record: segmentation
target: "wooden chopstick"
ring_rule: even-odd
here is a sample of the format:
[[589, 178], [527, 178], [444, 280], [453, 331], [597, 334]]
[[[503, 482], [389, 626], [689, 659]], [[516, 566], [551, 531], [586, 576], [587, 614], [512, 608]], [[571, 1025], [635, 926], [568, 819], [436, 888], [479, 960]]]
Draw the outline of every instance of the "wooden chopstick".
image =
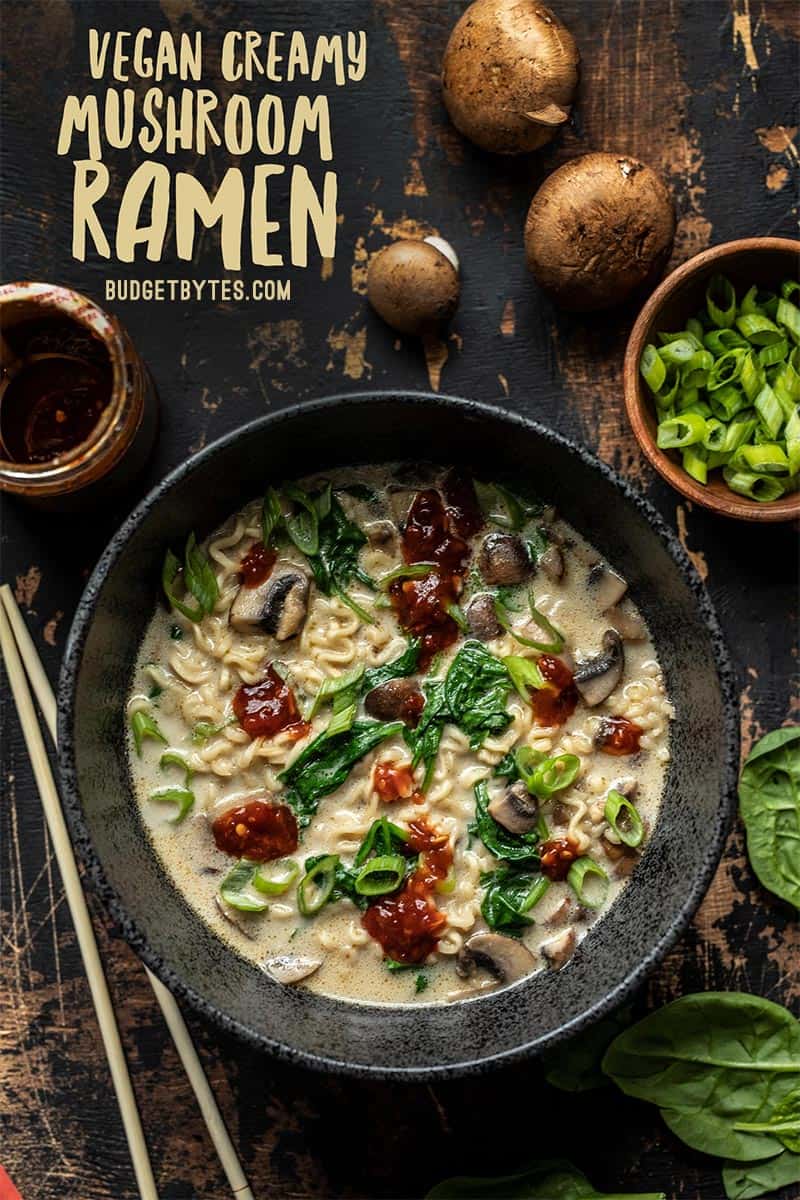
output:
[[[180, 1010], [170, 991], [145, 967], [146, 973], [196, 1097], [202, 1115], [234, 1196], [239, 1200], [255, 1200]], [[9, 622], [17, 644], [10, 647], [21, 673], [20, 654], [54, 745], [56, 741], [56, 700], [26, 625], [8, 584], [0, 588], [0, 631], [3, 635], [2, 647], [11, 678], [11, 659], [6, 650], [6, 633]], [[78, 877], [74, 856], [28, 690], [23, 673], [21, 682], [41, 749], [57, 813], [66, 842], [65, 854], [68, 861], [66, 872], [58, 840], [52, 836], [66, 891], [66, 874], [71, 866], [77, 884], [80, 906], [87, 922], [96, 964], [109, 1009], [110, 1001], [85, 900]], [[138, 1133], [148, 1173], [149, 1161], [113, 1014], [110, 1009], [112, 1021]], [[27, 735], [26, 720], [12, 680], [12, 686], [50, 829], [53, 836], [53, 827]], [[150, 1174], [151, 1191], [144, 1190], [140, 1179], [134, 1147], [126, 1122], [126, 1131], [142, 1197], [157, 1196]], [[92, 977], [89, 960], [84, 952], [84, 960], [91, 987]], [[77, 930], [78, 924], [70, 895], [67, 891], [70, 908]], [[125, 1123], [125, 1109], [120, 1097], [120, 1106]], [[4, 619], [3, 610], [8, 614], [8, 624]]]

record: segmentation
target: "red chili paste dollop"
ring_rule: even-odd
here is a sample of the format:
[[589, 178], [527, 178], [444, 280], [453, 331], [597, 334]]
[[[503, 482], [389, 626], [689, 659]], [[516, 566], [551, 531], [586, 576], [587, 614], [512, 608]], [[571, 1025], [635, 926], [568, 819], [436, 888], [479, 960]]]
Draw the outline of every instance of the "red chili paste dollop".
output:
[[570, 836], [554, 838], [544, 842], [539, 847], [541, 872], [549, 879], [553, 881], [561, 881], [565, 879], [571, 864], [579, 855], [579, 848], [576, 839]]
[[241, 726], [252, 738], [273, 736], [282, 731], [290, 731], [295, 741], [303, 737], [309, 732], [309, 724], [301, 720], [295, 696], [290, 688], [271, 664], [264, 679], [255, 684], [245, 684], [238, 689], [233, 699], [233, 710]]
[[573, 680], [573, 674], [560, 659], [550, 655], [542, 655], [538, 660], [538, 666], [548, 685], [545, 689], [531, 690], [531, 704], [537, 723], [544, 726], [559, 726], [565, 723], [575, 710], [578, 702], [578, 692]]
[[415, 790], [415, 782], [412, 768], [410, 764], [398, 764], [391, 760], [386, 760], [376, 763], [373, 773], [373, 786], [382, 800], [388, 803], [410, 798]]
[[293, 853], [298, 847], [298, 828], [294, 812], [286, 805], [269, 803], [263, 800], [254, 800], [223, 814], [212, 823], [212, 830], [216, 844], [221, 851], [236, 857], [245, 857], [254, 861], [268, 861]]
[[447, 474], [443, 483], [443, 488], [452, 529], [462, 538], [473, 537], [484, 525], [483, 515], [479, 506], [473, 480], [469, 475], [452, 469]]
[[617, 756], [624, 756], [634, 754], [640, 750], [640, 740], [644, 732], [642, 727], [624, 717], [610, 717], [603, 719], [599, 727], [595, 740], [597, 748], [608, 755]]
[[420, 855], [420, 865], [398, 893], [375, 901], [362, 916], [363, 927], [382, 947], [386, 956], [394, 961], [411, 964], [422, 962], [434, 951], [447, 924], [446, 916], [438, 910], [430, 895], [437, 881], [446, 877], [452, 864], [453, 854], [448, 836], [439, 832], [422, 818], [409, 822], [409, 847]]
[[277, 558], [277, 552], [273, 549], [266, 547], [263, 542], [257, 541], [252, 546], [240, 564], [239, 570], [240, 580], [245, 588], [255, 588], [267, 579], [271, 573]]

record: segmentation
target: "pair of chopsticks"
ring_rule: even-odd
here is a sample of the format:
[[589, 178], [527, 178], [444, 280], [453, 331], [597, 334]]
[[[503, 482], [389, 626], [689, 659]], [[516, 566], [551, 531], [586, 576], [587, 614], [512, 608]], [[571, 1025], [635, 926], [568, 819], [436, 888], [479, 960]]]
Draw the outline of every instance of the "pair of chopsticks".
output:
[[[29, 632], [9, 586], [0, 587], [0, 647], [21, 724], [79, 944], [109, 1064], [141, 1199], [158, 1200], [158, 1194], [111, 1000], [79, 874], [28, 683], [32, 687], [54, 747], [56, 743], [56, 701]], [[144, 968], [198, 1102], [203, 1117], [234, 1196], [239, 1200], [254, 1200], [253, 1196], [191, 1038], [174, 997], [148, 969]]]

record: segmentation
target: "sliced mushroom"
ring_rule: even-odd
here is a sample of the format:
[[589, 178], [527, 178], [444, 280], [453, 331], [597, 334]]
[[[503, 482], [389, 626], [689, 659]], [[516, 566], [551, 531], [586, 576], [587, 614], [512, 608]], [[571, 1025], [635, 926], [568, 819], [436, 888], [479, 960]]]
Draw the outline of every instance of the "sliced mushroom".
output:
[[501, 794], [493, 798], [488, 807], [488, 811], [495, 821], [513, 834], [524, 834], [531, 831], [536, 826], [538, 819], [539, 807], [537, 799], [529, 793], [524, 783], [520, 780], [511, 785]]
[[565, 897], [547, 919], [545, 923], [551, 927], [557, 927], [564, 924], [570, 914], [572, 907], [572, 901], [567, 897]]
[[574, 927], [570, 926], [556, 937], [542, 944], [541, 951], [550, 968], [554, 970], [560, 970], [571, 957], [574, 951], [576, 943]]
[[600, 611], [604, 612], [619, 602], [625, 594], [628, 586], [626, 581], [606, 563], [601, 561], [593, 564], [589, 570], [587, 582], [590, 593], [596, 601]]
[[529, 557], [522, 539], [515, 535], [502, 533], [490, 533], [484, 538], [479, 555], [479, 567], [484, 580], [489, 584], [506, 586], [521, 583], [530, 575], [532, 569]]
[[224, 902], [219, 895], [215, 895], [214, 899], [217, 907], [221, 915], [229, 924], [235, 928], [249, 940], [255, 940], [255, 936], [251, 930], [246, 927], [244, 923], [232, 915], [232, 910]]
[[472, 634], [481, 641], [489, 641], [500, 635], [502, 629], [498, 621], [493, 597], [487, 593], [483, 593], [476, 596], [467, 607], [465, 614]]
[[409, 699], [418, 692], [418, 687], [414, 678], [395, 678], [377, 686], [367, 693], [365, 700], [365, 707], [368, 714], [382, 721], [390, 721], [403, 719]]
[[463, 978], [468, 977], [476, 966], [485, 969], [499, 981], [506, 983], [522, 978], [535, 967], [535, 957], [519, 940], [495, 933], [478, 933], [471, 936], [458, 953], [456, 965], [457, 973]]
[[396, 526], [390, 520], [378, 520], [365, 524], [364, 531], [371, 546], [389, 551], [393, 548], [396, 542], [398, 532]]
[[574, 674], [574, 681], [584, 701], [588, 706], [593, 707], [604, 701], [614, 690], [621, 680], [624, 668], [624, 654], [623, 645], [618, 633], [613, 629], [607, 629], [602, 638], [602, 653], [581, 663]]
[[300, 955], [283, 954], [266, 960], [263, 965], [265, 971], [277, 982], [281, 984], [294, 984], [306, 978], [315, 972], [322, 965], [322, 960]]
[[649, 634], [643, 618], [635, 611], [621, 608], [617, 605], [610, 608], [605, 614], [611, 626], [626, 640], [634, 641], [645, 640]]
[[558, 582], [563, 578], [565, 566], [562, 552], [559, 546], [551, 543], [543, 554], [539, 557], [537, 566], [545, 573], [545, 575], [554, 582]]
[[277, 564], [268, 579], [256, 588], [240, 587], [230, 611], [230, 625], [240, 633], [249, 633], [260, 630], [275, 637], [279, 641], [285, 641], [299, 632], [306, 618], [310, 581], [309, 576], [294, 564], [284, 560]]

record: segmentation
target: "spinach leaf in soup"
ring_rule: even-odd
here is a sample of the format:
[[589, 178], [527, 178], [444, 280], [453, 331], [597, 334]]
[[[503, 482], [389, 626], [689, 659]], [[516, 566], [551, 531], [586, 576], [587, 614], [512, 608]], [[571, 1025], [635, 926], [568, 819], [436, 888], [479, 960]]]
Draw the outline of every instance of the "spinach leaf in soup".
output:
[[564, 1160], [550, 1160], [531, 1164], [514, 1174], [496, 1177], [456, 1177], [442, 1181], [428, 1192], [426, 1200], [667, 1200], [664, 1192], [633, 1193], [608, 1193], [597, 1191], [586, 1177], [577, 1167]]
[[763, 1124], [800, 1086], [800, 1023], [785, 1008], [764, 999], [742, 993], [707, 993], [685, 996], [648, 1016], [614, 1039], [602, 1062], [602, 1070], [627, 1094], [657, 1104], [668, 1127], [689, 1146], [704, 1152], [744, 1162], [774, 1157], [785, 1148], [776, 1133], [751, 1127]]
[[800, 727], [776, 729], [761, 739], [752, 750], [743, 767], [739, 787], [740, 810], [746, 828], [748, 856], [756, 876], [766, 889], [800, 909]]
[[356, 763], [383, 741], [404, 729], [403, 722], [384, 723], [373, 721], [355, 722], [347, 731], [328, 737], [325, 730], [310, 743], [278, 777], [287, 787], [286, 801], [294, 807], [300, 827], [306, 827], [316, 811], [320, 800], [341, 786]]
[[412, 765], [415, 769], [419, 763], [423, 763], [425, 770], [421, 788], [424, 793], [429, 785], [434, 771], [437, 754], [447, 716], [445, 701], [444, 680], [433, 680], [423, 686], [426, 701], [420, 721], [415, 729], [405, 728], [404, 738], [412, 752]]
[[549, 886], [549, 881], [537, 870], [502, 867], [494, 871], [483, 873], [480, 879], [484, 892], [481, 908], [481, 913], [489, 928], [519, 937], [524, 929], [534, 923], [528, 913], [543, 896]]
[[452, 662], [445, 678], [444, 703], [451, 720], [470, 738], [470, 749], [477, 750], [488, 735], [502, 733], [512, 721], [512, 715], [506, 711], [506, 701], [512, 685], [507, 669], [481, 642], [471, 640], [465, 642]]
[[750, 1163], [726, 1162], [721, 1172], [727, 1200], [752, 1200], [794, 1183], [800, 1183], [800, 1154], [786, 1151], [770, 1159]]
[[365, 669], [361, 685], [361, 694], [364, 694], [392, 679], [411, 676], [417, 669], [420, 651], [420, 639], [411, 639], [402, 654], [392, 661], [381, 666]]
[[331, 496], [329, 509], [324, 517], [319, 518], [317, 552], [309, 558], [309, 564], [318, 587], [325, 595], [338, 594], [343, 599], [350, 600], [344, 593], [353, 580], [357, 579], [374, 589], [374, 581], [359, 568], [359, 552], [368, 539], [357, 524], [349, 519], [335, 496]]

